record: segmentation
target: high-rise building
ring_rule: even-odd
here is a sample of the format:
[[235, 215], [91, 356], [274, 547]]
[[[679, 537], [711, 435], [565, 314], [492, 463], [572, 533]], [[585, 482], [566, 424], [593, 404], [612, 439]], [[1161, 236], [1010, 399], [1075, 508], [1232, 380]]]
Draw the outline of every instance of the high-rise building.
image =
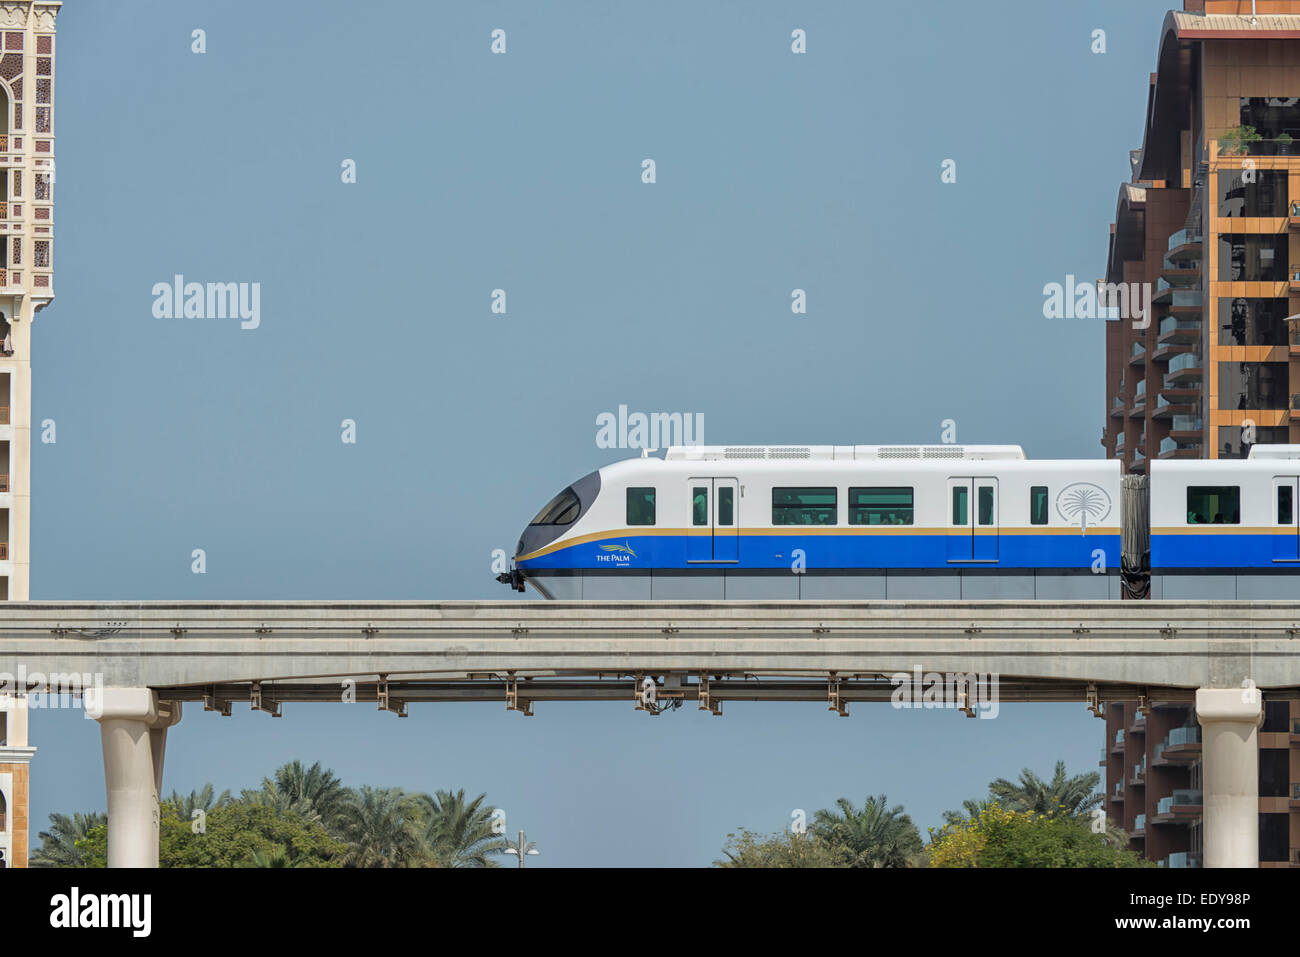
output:
[[[60, 0], [0, 0], [0, 600], [26, 600], [29, 596], [30, 463], [31, 455], [31, 327], [34, 316], [53, 299], [53, 189], [55, 180], [53, 95], [54, 91], [55, 27]], [[28, 865], [28, 770], [35, 749], [28, 746], [25, 697], [0, 695], [0, 851], [7, 867]]]
[[[1142, 146], [1130, 155], [1132, 180], [1121, 185], [1110, 240], [1103, 294], [1113, 306], [1122, 292], [1134, 318], [1106, 323], [1106, 419], [1102, 443], [1109, 455], [1122, 459], [1126, 471], [1143, 472], [1152, 457], [1244, 457], [1252, 444], [1300, 441], [1300, 363], [1292, 380], [1293, 357], [1300, 355], [1300, 289], [1300, 0], [1186, 0], [1185, 10], [1169, 12], [1160, 31], [1156, 73], [1151, 73]], [[1150, 290], [1150, 308], [1140, 318], [1132, 303]]]
[[[1150, 75], [1141, 148], [1130, 153], [1131, 179], [1120, 186], [1100, 298], [1129, 315], [1106, 323], [1106, 416], [1102, 444], [1129, 472], [1144, 473], [1151, 458], [1241, 458], [1253, 444], [1300, 442], [1300, 225], [1300, 0], [1186, 0], [1183, 10], [1169, 11], [1159, 32], [1156, 72]], [[1106, 746], [1102, 754], [1109, 816], [1147, 857], [1173, 867], [1199, 867], [1201, 850], [1200, 730], [1192, 704], [1155, 701], [1142, 714], [1136, 701], [1108, 702]], [[1295, 704], [1266, 701], [1260, 737], [1260, 865], [1287, 866], [1300, 857], [1300, 783], [1300, 712]]]

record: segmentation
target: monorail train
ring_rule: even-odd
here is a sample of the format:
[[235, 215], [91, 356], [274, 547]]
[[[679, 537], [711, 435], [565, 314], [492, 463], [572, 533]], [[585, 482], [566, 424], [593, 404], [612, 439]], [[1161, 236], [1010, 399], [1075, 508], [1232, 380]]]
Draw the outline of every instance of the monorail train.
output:
[[1255, 446], [1246, 460], [1152, 460], [1149, 478], [1121, 475], [1117, 460], [1027, 460], [1020, 446], [811, 446], [677, 447], [608, 465], [574, 482], [543, 507], [519, 538], [512, 570], [497, 579], [523, 592], [528, 583], [547, 599], [1117, 599], [1121, 597], [1257, 599], [1300, 597], [1300, 446]]

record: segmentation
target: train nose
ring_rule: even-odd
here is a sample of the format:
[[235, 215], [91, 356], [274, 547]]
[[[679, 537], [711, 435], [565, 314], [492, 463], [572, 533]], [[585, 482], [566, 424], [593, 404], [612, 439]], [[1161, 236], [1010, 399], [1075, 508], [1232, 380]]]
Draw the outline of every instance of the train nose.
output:
[[497, 580], [522, 591], [523, 573], [530, 565], [529, 557], [561, 537], [587, 512], [598, 496], [600, 488], [600, 473], [595, 471], [567, 487], [547, 503], [522, 532], [516, 545], [514, 559], [515, 566], [510, 572], [499, 575]]

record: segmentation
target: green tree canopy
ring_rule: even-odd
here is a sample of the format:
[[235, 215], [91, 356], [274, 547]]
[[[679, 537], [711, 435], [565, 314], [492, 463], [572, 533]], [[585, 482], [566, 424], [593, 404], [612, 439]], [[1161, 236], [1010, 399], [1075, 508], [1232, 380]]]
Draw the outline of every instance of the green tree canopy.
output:
[[836, 803], [837, 811], [826, 809], [815, 812], [813, 830], [833, 844], [847, 848], [853, 855], [852, 867], [906, 867], [915, 863], [924, 849], [919, 831], [900, 805], [889, 808], [885, 794], [875, 797], [867, 797], [861, 810], [855, 809], [850, 799], [840, 798]]

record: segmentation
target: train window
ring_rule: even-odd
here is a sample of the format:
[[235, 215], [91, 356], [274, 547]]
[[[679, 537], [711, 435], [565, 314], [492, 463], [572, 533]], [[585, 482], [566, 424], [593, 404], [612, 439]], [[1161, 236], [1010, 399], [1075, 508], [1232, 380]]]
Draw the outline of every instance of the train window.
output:
[[694, 526], [705, 526], [709, 524], [708, 515], [708, 487], [692, 487], [692, 522]]
[[569, 487], [558, 494], [540, 511], [530, 524], [535, 525], [564, 525], [571, 524], [577, 517], [581, 509], [580, 501], [573, 488]]
[[1034, 525], [1044, 525], [1048, 524], [1049, 511], [1048, 506], [1048, 488], [1044, 486], [1033, 486], [1030, 490], [1030, 522]]
[[1292, 495], [1292, 487], [1288, 485], [1277, 486], [1278, 497], [1277, 506], [1277, 525], [1294, 525], [1294, 517]]
[[978, 525], [985, 526], [994, 524], [994, 487], [986, 485], [978, 487]]
[[734, 525], [734, 487], [724, 486], [716, 489], [717, 499], [717, 525], [730, 527]]
[[655, 497], [656, 490], [652, 487], [629, 487], [626, 491], [626, 523], [631, 526], [653, 526], [656, 522]]
[[910, 487], [863, 487], [848, 489], [848, 520], [850, 525], [913, 525], [913, 502], [914, 490]]
[[952, 487], [952, 525], [957, 526], [966, 526], [968, 522], [968, 486], [963, 485]]
[[773, 488], [772, 499], [772, 524], [777, 526], [784, 525], [837, 525], [837, 489], [833, 487], [802, 488], [797, 487]]
[[1187, 491], [1187, 524], [1240, 524], [1240, 488], [1236, 486], [1188, 486]]

